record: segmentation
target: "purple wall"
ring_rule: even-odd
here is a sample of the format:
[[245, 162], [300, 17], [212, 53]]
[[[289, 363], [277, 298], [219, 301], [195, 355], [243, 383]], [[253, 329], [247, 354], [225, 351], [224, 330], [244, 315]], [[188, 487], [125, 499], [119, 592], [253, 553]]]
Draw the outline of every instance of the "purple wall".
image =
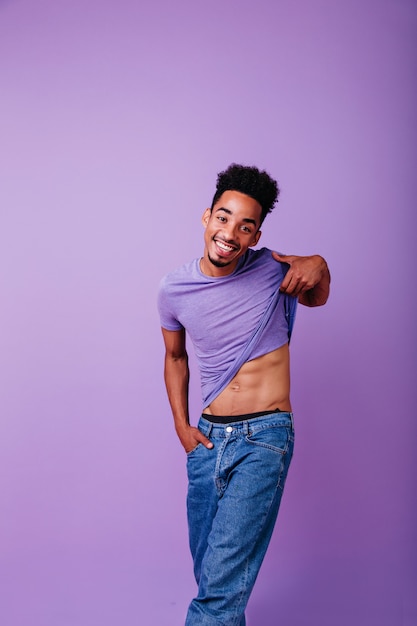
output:
[[[416, 571], [415, 444], [415, 318], [411, 293], [416, 288], [411, 256], [416, 168], [416, 62], [417, 6], [413, 0], [228, 0], [140, 0], [37, 0], [0, 1], [0, 212], [1, 345], [0, 500], [0, 620], [6, 626], [181, 626], [194, 587], [186, 538], [184, 454], [176, 441], [162, 379], [162, 345], [155, 302], [158, 280], [167, 271], [202, 252], [201, 212], [210, 202], [217, 172], [234, 160], [267, 168], [282, 184], [282, 196], [276, 212], [265, 221], [262, 244], [292, 253], [323, 253], [332, 268], [333, 292], [325, 309], [300, 310], [292, 348], [293, 394], [298, 443], [276, 534], [247, 612], [252, 626], [411, 626], [417, 623], [413, 592]], [[192, 415], [199, 414], [198, 377], [193, 375]]]

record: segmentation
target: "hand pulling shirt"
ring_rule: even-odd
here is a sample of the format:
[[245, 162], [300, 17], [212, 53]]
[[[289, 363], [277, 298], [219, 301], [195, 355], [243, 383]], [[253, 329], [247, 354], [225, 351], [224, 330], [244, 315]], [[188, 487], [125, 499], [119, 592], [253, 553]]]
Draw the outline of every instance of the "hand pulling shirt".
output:
[[[158, 306], [162, 328], [172, 331], [185, 329], [193, 344], [200, 371], [203, 406], [207, 407], [227, 385], [238, 371], [233, 372], [233, 365], [242, 355], [245, 361], [251, 360], [277, 349], [289, 341], [296, 310], [297, 298], [279, 293], [279, 288], [288, 268], [286, 264], [278, 262], [273, 258], [271, 250], [264, 248], [257, 250], [249, 249], [239, 260], [234, 272], [224, 277], [209, 277], [200, 271], [200, 259], [196, 259], [168, 274], [161, 281], [158, 299]], [[264, 315], [269, 306], [268, 316]]]

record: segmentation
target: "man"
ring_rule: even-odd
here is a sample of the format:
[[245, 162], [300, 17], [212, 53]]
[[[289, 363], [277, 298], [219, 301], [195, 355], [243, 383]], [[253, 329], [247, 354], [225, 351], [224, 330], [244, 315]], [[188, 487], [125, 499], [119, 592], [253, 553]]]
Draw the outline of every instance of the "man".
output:
[[[272, 209], [280, 193], [277, 184], [267, 173], [254, 168], [234, 164], [218, 175], [216, 190], [211, 207], [205, 210], [202, 219], [205, 230], [203, 256], [169, 274], [162, 281], [158, 301], [165, 347], [165, 382], [178, 437], [187, 454], [188, 489], [187, 506], [190, 545], [199, 592], [189, 606], [185, 626], [245, 626], [244, 611], [272, 534], [293, 449], [294, 437], [290, 398], [289, 342], [297, 301], [308, 306], [319, 306], [326, 302], [329, 292], [330, 277], [326, 262], [321, 256], [306, 257], [284, 256], [266, 249], [251, 250], [259, 242], [263, 220]], [[188, 410], [188, 391], [189, 373], [186, 346], [186, 331], [193, 342], [200, 370], [204, 409], [197, 428], [190, 424]]]

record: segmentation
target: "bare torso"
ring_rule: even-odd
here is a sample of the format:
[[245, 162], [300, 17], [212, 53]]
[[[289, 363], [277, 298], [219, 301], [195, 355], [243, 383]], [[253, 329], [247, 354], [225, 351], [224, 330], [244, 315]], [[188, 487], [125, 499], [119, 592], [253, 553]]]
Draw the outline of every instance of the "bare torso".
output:
[[289, 349], [288, 344], [285, 345], [269, 353], [245, 363], [229, 384], [210, 405], [204, 409], [204, 413], [220, 416], [230, 416], [277, 409], [278, 408], [282, 411], [291, 411], [290, 394]]

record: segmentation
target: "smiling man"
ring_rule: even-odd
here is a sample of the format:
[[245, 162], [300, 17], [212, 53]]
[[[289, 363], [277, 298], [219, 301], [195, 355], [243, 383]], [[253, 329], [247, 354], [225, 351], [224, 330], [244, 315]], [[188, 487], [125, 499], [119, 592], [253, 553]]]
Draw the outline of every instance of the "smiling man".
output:
[[[277, 200], [279, 192], [277, 184], [267, 173], [256, 168], [234, 164], [219, 174], [212, 205], [203, 212], [204, 255], [167, 275], [161, 282], [158, 303], [165, 346], [165, 381], [177, 434], [187, 455], [188, 488], [187, 505], [190, 544], [198, 590], [188, 609], [186, 626], [244, 626], [246, 606], [269, 543], [275, 523], [294, 445], [294, 429], [290, 398], [289, 344], [297, 302], [309, 306], [325, 304], [329, 293], [330, 277], [326, 262], [318, 255], [308, 257], [284, 256], [265, 248], [253, 250], [261, 236], [260, 227]], [[203, 410], [197, 426], [190, 425], [188, 409], [188, 391], [189, 373], [186, 346], [186, 332], [193, 343], [200, 370]]]

